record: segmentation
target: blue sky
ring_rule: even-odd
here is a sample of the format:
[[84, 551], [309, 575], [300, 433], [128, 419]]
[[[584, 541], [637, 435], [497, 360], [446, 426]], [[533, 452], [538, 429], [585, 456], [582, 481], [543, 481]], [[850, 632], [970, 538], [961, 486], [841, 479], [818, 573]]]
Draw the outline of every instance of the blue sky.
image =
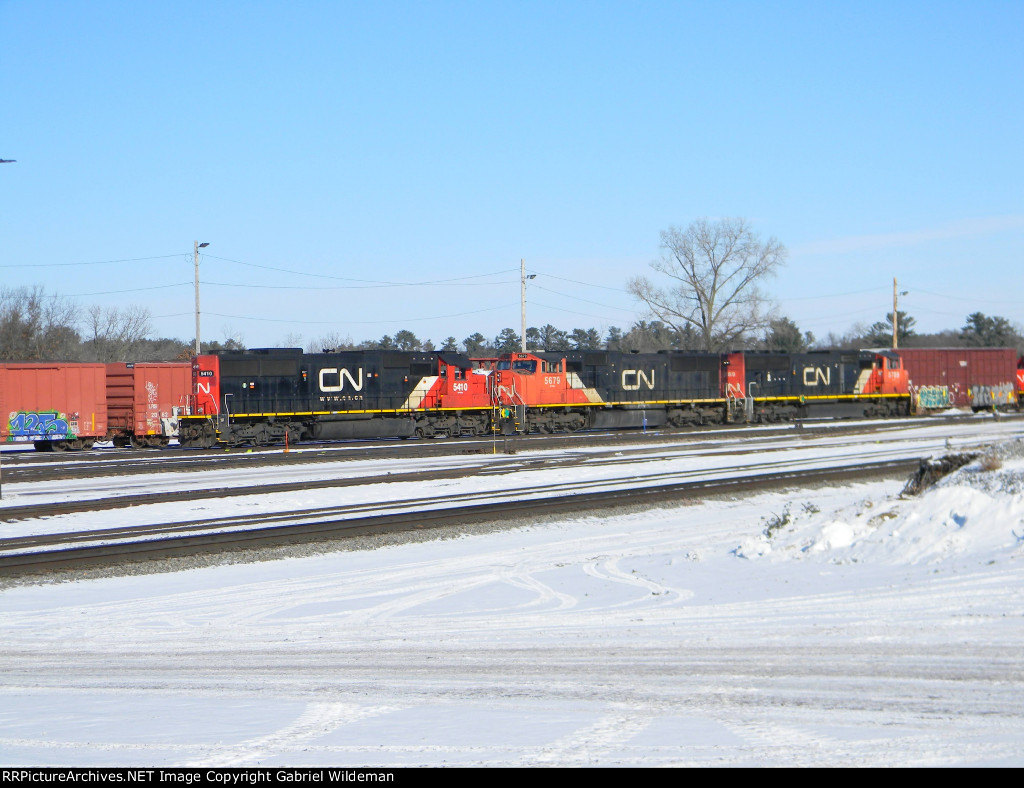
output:
[[904, 306], [924, 331], [958, 328], [973, 310], [1024, 322], [1021, 287], [1024, 250], [1024, 3], [510, 2], [64, 2], [0, 0], [0, 157], [18, 162], [0, 166], [0, 285], [41, 285], [86, 304], [142, 304], [151, 310], [156, 335], [190, 339], [193, 332], [192, 241], [209, 241], [201, 266], [204, 340], [239, 334], [250, 347], [338, 333], [358, 341], [406, 328], [435, 342], [519, 326], [519, 260], [537, 275], [528, 291], [528, 324], [565, 328], [627, 326], [645, 315], [624, 286], [659, 256], [659, 231], [703, 217], [746, 217], [763, 237], [775, 236], [789, 248], [789, 263], [766, 287], [784, 313], [819, 337], [880, 319], [891, 309], [892, 277], [898, 277]]

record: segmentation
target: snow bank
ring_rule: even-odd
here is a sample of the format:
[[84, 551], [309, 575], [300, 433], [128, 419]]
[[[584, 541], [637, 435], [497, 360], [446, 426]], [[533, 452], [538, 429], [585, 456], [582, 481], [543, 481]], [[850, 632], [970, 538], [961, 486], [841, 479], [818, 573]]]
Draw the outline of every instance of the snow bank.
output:
[[896, 497], [881, 501], [866, 499], [854, 507], [836, 511], [821, 511], [812, 500], [792, 500], [765, 518], [763, 532], [742, 542], [733, 553], [741, 558], [781, 560], [815, 560], [837, 563], [869, 562], [899, 564], [938, 563], [953, 558], [965, 558], [984, 563], [1024, 557], [1024, 442], [1018, 440], [1002, 445], [946, 477], [920, 495]]

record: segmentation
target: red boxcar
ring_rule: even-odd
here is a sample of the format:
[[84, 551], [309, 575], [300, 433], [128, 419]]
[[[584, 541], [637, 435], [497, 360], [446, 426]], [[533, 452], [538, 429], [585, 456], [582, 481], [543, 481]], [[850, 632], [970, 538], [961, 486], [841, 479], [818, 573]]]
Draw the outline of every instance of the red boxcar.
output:
[[909, 384], [915, 407], [919, 410], [950, 408], [971, 408], [976, 410], [1015, 406], [1017, 401], [1017, 354], [1012, 348], [911, 348], [897, 350], [908, 373]]
[[179, 363], [165, 362], [161, 363], [111, 363], [106, 365], [107, 378], [108, 427], [114, 444], [122, 447], [130, 441], [137, 446], [164, 446], [177, 434], [178, 416], [185, 415], [192, 388], [192, 366], [190, 362]]
[[7, 442], [32, 442], [39, 448], [88, 448], [97, 439], [101, 439], [107, 434], [106, 369], [104, 364], [44, 363], [2, 363], [0, 368], [0, 440]]

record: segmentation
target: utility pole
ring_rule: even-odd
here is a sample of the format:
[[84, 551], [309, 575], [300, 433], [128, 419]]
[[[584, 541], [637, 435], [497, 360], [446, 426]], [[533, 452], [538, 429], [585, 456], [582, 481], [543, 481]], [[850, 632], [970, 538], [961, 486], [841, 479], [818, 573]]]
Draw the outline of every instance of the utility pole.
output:
[[893, 275], [893, 351], [899, 346], [899, 331], [897, 328], [897, 324], [899, 321], [899, 300], [896, 293], [896, 277]]
[[[0, 163], [16, 163], [16, 160], [14, 160], [0, 159]], [[0, 480], [0, 499], [2, 499], [2, 480]]]
[[897, 280], [894, 276], [893, 283], [893, 328], [892, 349], [898, 349], [898, 295], [907, 295], [910, 291], [898, 291], [897, 284]]
[[525, 261], [521, 258], [521, 352], [526, 353], [526, 283], [527, 279], [532, 279], [536, 278], [536, 274], [527, 275], [525, 271]]
[[526, 353], [526, 284], [525, 263], [524, 259], [521, 259], [521, 352]]
[[194, 241], [194, 271], [195, 311], [195, 355], [197, 356], [201, 354], [200, 339], [200, 306], [199, 283], [199, 249], [209, 246], [208, 242], [201, 243]]

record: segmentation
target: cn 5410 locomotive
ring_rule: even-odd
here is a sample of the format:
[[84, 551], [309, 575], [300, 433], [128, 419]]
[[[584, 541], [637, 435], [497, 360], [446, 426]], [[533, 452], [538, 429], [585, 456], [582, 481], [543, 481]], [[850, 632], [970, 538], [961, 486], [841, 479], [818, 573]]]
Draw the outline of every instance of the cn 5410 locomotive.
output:
[[785, 420], [813, 415], [859, 417], [909, 414], [907, 381], [898, 356], [892, 353], [823, 351], [796, 355], [749, 353], [708, 354], [688, 352], [645, 354], [615, 352], [515, 353], [477, 361], [456, 353], [410, 353], [384, 350], [305, 354], [299, 349], [266, 349], [196, 357], [193, 367], [197, 395], [190, 414], [181, 420], [178, 437], [183, 446], [258, 445], [316, 439], [453, 436], [519, 432], [563, 432], [589, 428], [634, 428]]
[[414, 353], [383, 350], [306, 354], [300, 349], [267, 349], [198, 356], [192, 364], [197, 394], [192, 416], [182, 419], [178, 438], [183, 446], [209, 447], [219, 443], [230, 445], [251, 444], [259, 446], [310, 439], [325, 439], [484, 434], [490, 427], [487, 375], [465, 356], [453, 353]]

